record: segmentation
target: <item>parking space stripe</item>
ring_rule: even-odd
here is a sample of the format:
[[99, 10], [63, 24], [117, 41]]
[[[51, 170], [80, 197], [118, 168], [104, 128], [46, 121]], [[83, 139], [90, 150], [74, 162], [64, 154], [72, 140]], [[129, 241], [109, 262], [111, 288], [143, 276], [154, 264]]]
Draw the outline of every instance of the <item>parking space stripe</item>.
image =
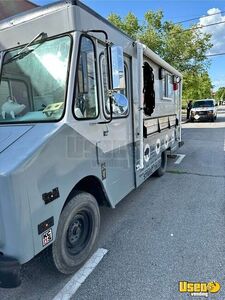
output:
[[107, 249], [99, 248], [84, 265], [79, 271], [75, 273], [75, 274], [70, 280], [62, 289], [53, 299], [54, 300], [68, 300], [74, 295], [81, 285], [92, 272], [100, 262], [104, 256], [105, 256], [108, 251]]
[[177, 154], [178, 159], [175, 161], [175, 164], [180, 164], [182, 160], [183, 160], [186, 155], [181, 154]]

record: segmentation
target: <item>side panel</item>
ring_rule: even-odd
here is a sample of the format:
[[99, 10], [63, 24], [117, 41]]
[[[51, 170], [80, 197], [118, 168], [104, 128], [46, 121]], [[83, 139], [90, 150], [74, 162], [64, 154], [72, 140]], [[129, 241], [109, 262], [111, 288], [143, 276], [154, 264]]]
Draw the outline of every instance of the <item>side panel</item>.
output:
[[[137, 186], [138, 186], [142, 183], [160, 167], [161, 161], [161, 153], [166, 150], [170, 148], [177, 148], [178, 144], [175, 140], [175, 136], [176, 136], [174, 127], [171, 129], [167, 129], [160, 133], [156, 133], [151, 135], [144, 139], [144, 150], [143, 148], [144, 156], [144, 168], [136, 171], [136, 178]], [[139, 152], [139, 145], [137, 142], [136, 153], [135, 151], [137, 159], [138, 158]]]
[[[10, 255], [18, 259], [21, 263], [25, 263], [38, 253], [44, 249], [42, 245], [42, 234], [38, 234], [38, 225], [49, 218], [54, 217], [54, 226], [52, 226], [53, 236], [53, 240], [55, 238], [59, 217], [66, 200], [74, 187], [82, 178], [89, 176], [93, 176], [101, 181], [101, 167], [97, 164], [96, 155], [96, 140], [87, 140], [84, 135], [80, 134], [68, 125], [63, 125], [54, 132], [54, 125], [39, 124], [35, 126], [22, 137], [16, 141], [5, 151], [1, 153], [1, 167], [0, 186], [4, 196], [0, 200], [0, 212], [3, 225], [0, 230], [0, 251], [5, 254]], [[42, 195], [48, 193], [58, 187], [59, 194], [54, 201], [47, 204], [46, 205]], [[12, 159], [10, 164], [7, 163], [11, 157], [15, 157], [15, 163]]]
[[12, 176], [8, 177], [3, 174], [0, 175], [0, 188], [1, 192], [0, 211], [0, 251], [4, 254], [21, 259], [21, 262], [25, 262], [31, 259], [34, 255], [34, 251], [32, 235], [32, 225], [30, 212], [29, 207], [29, 201], [26, 188], [26, 181], [24, 181], [24, 174], [18, 172], [17, 176]]
[[[29, 202], [32, 225], [32, 229], [34, 248], [34, 254], [38, 253], [45, 248], [42, 245], [42, 234], [38, 234], [38, 225], [49, 218], [54, 217], [54, 226], [52, 226], [53, 234], [53, 241], [55, 238], [59, 217], [65, 202], [75, 185], [83, 178], [89, 176], [93, 176], [97, 178], [101, 181], [101, 170], [96, 161], [96, 144], [78, 133], [70, 126], [64, 125], [55, 135], [48, 139], [47, 143], [40, 148], [18, 171], [21, 175], [21, 180], [28, 183], [26, 187], [27, 191], [27, 195]], [[43, 195], [52, 191], [57, 187], [60, 195], [53, 201], [46, 205], [43, 199]], [[15, 181], [18, 185], [18, 179], [15, 173]]]
[[[178, 148], [178, 144], [181, 138], [180, 129], [180, 107], [181, 85], [178, 85], [178, 90], [171, 90], [170, 98], [164, 96], [164, 82], [159, 77], [159, 70], [160, 66], [152, 62], [148, 57], [144, 57], [144, 62], [147, 62], [153, 70], [154, 76], [155, 105], [155, 109], [150, 117], [145, 115], [143, 117], [144, 136], [143, 137], [143, 150], [140, 149], [140, 142], [141, 136], [136, 135], [135, 146], [136, 172], [136, 183], [138, 187], [143, 182], [159, 168], [161, 163], [161, 153], [164, 151], [174, 151]], [[138, 132], [139, 124], [139, 114], [135, 113], [134, 116], [134, 121], [136, 132]], [[137, 168], [140, 164], [140, 151], [143, 151], [144, 157], [144, 165], [143, 169]], [[171, 89], [173, 89], [173, 85], [171, 83]]]

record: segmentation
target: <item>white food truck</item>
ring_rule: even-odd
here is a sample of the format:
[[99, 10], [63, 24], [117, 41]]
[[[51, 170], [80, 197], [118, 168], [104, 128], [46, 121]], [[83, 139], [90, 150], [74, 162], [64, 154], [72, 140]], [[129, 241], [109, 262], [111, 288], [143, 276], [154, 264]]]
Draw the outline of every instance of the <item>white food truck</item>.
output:
[[139, 186], [153, 173], [161, 177], [166, 171], [167, 155], [175, 151], [181, 144], [181, 106], [182, 76], [179, 72], [144, 45], [131, 39], [99, 15], [79, 1], [73, 0], [59, 2], [27, 12], [5, 20], [0, 23], [0, 214], [0, 287], [17, 287], [20, 283], [20, 267], [43, 250], [48, 252], [49, 257], [57, 270], [65, 274], [72, 274], [85, 262], [92, 252], [99, 232], [100, 224], [99, 206], [104, 205], [114, 208], [127, 195]]

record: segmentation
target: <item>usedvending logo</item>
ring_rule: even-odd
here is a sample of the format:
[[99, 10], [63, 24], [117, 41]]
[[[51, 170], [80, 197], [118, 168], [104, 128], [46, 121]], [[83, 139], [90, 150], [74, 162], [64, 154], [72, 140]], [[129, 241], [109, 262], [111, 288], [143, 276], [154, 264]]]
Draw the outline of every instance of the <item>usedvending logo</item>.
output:
[[208, 297], [210, 293], [213, 294], [217, 293], [220, 291], [221, 287], [219, 283], [215, 281], [208, 282], [196, 282], [180, 281], [179, 284], [179, 292], [182, 293], [188, 293], [192, 296], [204, 297]]

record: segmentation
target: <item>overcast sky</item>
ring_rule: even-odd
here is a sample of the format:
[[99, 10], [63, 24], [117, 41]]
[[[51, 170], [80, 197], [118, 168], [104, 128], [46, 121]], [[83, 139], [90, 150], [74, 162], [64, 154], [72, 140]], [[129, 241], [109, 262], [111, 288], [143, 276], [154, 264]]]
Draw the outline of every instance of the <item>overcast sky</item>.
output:
[[[166, 20], [171, 20], [174, 22], [182, 21], [187, 19], [198, 18], [195, 22], [201, 25], [205, 25], [224, 21], [224, 23], [212, 26], [206, 27], [201, 31], [212, 34], [212, 42], [214, 46], [210, 51], [210, 54], [225, 52], [225, 15], [221, 12], [225, 11], [225, 0], [190, 0], [186, 1], [180, 0], [123, 0], [84, 0], [83, 2], [105, 17], [107, 17], [111, 12], [115, 12], [122, 16], [124, 16], [130, 11], [136, 15], [141, 22], [142, 22], [144, 14], [147, 10], [151, 10], [155, 11], [159, 10], [163, 10], [164, 14]], [[211, 57], [211, 65], [209, 71], [211, 77], [214, 85], [218, 88], [220, 86], [225, 86], [225, 54], [224, 56]], [[55, 2], [51, 0], [35, 0], [34, 2], [40, 5]], [[182, 25], [188, 26], [194, 23], [186, 22]], [[201, 18], [202, 16], [206, 16], [210, 16], [206, 18]], [[210, 15], [215, 13], [220, 13], [216, 15]]]

